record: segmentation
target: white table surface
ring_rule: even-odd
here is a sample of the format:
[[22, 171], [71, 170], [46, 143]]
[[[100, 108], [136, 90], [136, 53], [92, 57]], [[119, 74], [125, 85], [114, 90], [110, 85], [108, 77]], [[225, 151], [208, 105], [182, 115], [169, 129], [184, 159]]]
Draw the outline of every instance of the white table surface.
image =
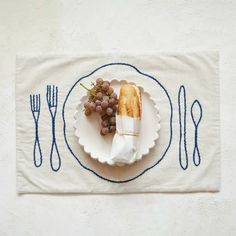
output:
[[[181, 0], [177, 1], [127, 0], [112, 1], [108, 0], [93, 1], [69, 0], [0, 0], [0, 105], [1, 109], [0, 126], [0, 235], [20, 235], [24, 236], [35, 235], [136, 235], [236, 235], [236, 160], [235, 156], [236, 148], [235, 142], [236, 138], [236, 22], [236, 1], [230, 0], [207, 0], [191, 1]], [[62, 53], [78, 53], [88, 51], [96, 52], [103, 51], [152, 51], [174, 51], [203, 50], [220, 49], [221, 103], [222, 167], [222, 184], [220, 193], [176, 194], [99, 195], [29, 195], [17, 196], [15, 186], [15, 122], [14, 77], [15, 54], [20, 52], [39, 53], [51, 52]]]

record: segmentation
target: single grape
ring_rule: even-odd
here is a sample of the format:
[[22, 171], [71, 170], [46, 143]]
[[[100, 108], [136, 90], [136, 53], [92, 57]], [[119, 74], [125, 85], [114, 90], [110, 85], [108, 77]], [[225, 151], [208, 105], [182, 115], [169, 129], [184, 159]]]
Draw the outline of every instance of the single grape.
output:
[[88, 108], [92, 111], [94, 111], [96, 108], [96, 106], [94, 102], [90, 102], [89, 107]]
[[117, 110], [117, 106], [115, 104], [112, 108], [115, 113]]
[[101, 104], [102, 108], [107, 108], [108, 106], [108, 102], [106, 101], [102, 101]]
[[101, 106], [101, 101], [100, 100], [96, 100], [95, 102], [96, 106]]
[[103, 83], [103, 79], [102, 78], [98, 78], [96, 81], [96, 84], [99, 85]]
[[109, 125], [109, 124], [108, 120], [103, 120], [101, 123], [102, 126], [104, 127], [108, 127]]
[[112, 125], [115, 125], [116, 123], [116, 118], [114, 116], [109, 119], [109, 123]]
[[106, 83], [110, 86], [110, 82], [106, 80], [106, 81], [103, 82]]
[[101, 113], [102, 111], [102, 107], [100, 106], [96, 106], [96, 112]]
[[96, 94], [96, 98], [99, 100], [101, 100], [103, 97], [103, 93], [101, 92], [99, 92]]
[[108, 96], [104, 96], [103, 99], [103, 101], [109, 101], [109, 97]]
[[112, 125], [109, 127], [109, 132], [115, 132], [116, 130], [116, 126]]
[[101, 130], [101, 134], [104, 135], [108, 134], [109, 130], [109, 128], [107, 127], [103, 127]]
[[87, 109], [88, 108], [90, 103], [89, 102], [85, 102], [84, 104], [84, 108]]
[[105, 135], [102, 130], [101, 128], [100, 133], [100, 135], [104, 136]]
[[114, 89], [110, 86], [108, 90], [107, 89], [107, 94], [110, 95], [113, 93]]
[[110, 96], [112, 98], [117, 99], [117, 95], [114, 91]]
[[91, 115], [91, 110], [87, 109], [86, 109], [84, 113], [85, 113], [86, 117], [87, 116]]
[[113, 107], [111, 106], [115, 105], [116, 101], [116, 99], [112, 98], [110, 98], [109, 101], [109, 106]]
[[106, 111], [106, 114], [109, 116], [111, 116], [113, 112], [113, 109], [109, 107], [108, 107]]
[[101, 116], [106, 115], [106, 109], [102, 109], [102, 111], [100, 113]]
[[108, 116], [105, 114], [106, 115], [102, 115], [101, 118], [102, 120], [106, 120], [110, 117]]
[[108, 91], [109, 87], [109, 84], [107, 82], [103, 82], [102, 87], [101, 87], [103, 91], [106, 91], [104, 92]]

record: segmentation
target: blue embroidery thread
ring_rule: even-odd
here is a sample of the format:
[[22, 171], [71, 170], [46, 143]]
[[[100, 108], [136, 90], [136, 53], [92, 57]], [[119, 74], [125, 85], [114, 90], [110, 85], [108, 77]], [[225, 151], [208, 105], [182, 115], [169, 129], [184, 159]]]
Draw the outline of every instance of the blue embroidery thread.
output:
[[[47, 85], [46, 99], [51, 117], [52, 127], [52, 141], [50, 155], [50, 161], [51, 169], [56, 172], [60, 169], [61, 165], [61, 160], [60, 155], [57, 144], [56, 140], [56, 136], [55, 121], [57, 112], [58, 98], [58, 87], [54, 85]], [[53, 160], [53, 156], [57, 158], [58, 164], [58, 165], [56, 168], [54, 165]]]
[[[202, 117], [202, 107], [199, 101], [197, 100], [195, 100], [192, 105], [191, 108], [191, 115], [192, 119], [195, 129], [194, 145], [193, 156], [193, 161], [195, 165], [195, 166], [199, 166], [201, 162], [201, 157], [198, 145], [198, 127], [201, 121]], [[199, 115], [197, 120], [196, 118], [196, 114], [194, 118], [194, 111], [193, 111], [195, 106], [197, 106], [198, 107], [200, 112], [200, 117]]]
[[42, 154], [40, 142], [39, 137], [38, 127], [40, 114], [40, 109], [41, 105], [40, 94], [33, 94], [35, 95], [30, 95], [30, 104], [31, 110], [33, 117], [35, 125], [35, 136], [33, 154], [33, 158], [34, 164], [36, 167], [40, 167], [42, 164]]
[[[182, 84], [179, 89], [178, 96], [178, 100], [179, 118], [180, 135], [179, 140], [179, 162], [182, 169], [185, 170], [188, 168], [188, 154], [187, 150], [186, 133], [186, 113], [187, 109], [186, 102], [186, 93], [185, 88]], [[183, 117], [183, 123], [182, 120], [182, 115], [181, 102], [182, 98], [184, 112]], [[185, 161], [185, 165], [184, 166], [183, 161], [182, 150], [184, 150]]]
[[[136, 67], [130, 64], [121, 62], [115, 62], [113, 63], [105, 64], [95, 69], [90, 73], [78, 79], [75, 83], [71, 88], [65, 98], [65, 100], [63, 104], [62, 114], [63, 124], [64, 122], [64, 127], [63, 129], [65, 142], [70, 152], [80, 165], [83, 168], [88, 171], [89, 171], [95, 175], [103, 180], [113, 183], [126, 183], [134, 180], [138, 178], [161, 162], [161, 161], [164, 157], [168, 151], [171, 145], [172, 139], [172, 129], [173, 109], [171, 99], [167, 91], [163, 85], [155, 78], [147, 74], [142, 72]], [[155, 163], [151, 166], [145, 169], [139, 174], [136, 176], [129, 179], [123, 180], [117, 180], [109, 179], [103, 176], [102, 176], [95, 171], [84, 165], [74, 153], [68, 142], [66, 135], [66, 130], [65, 111], [65, 107], [69, 96], [72, 91], [77, 84], [82, 80], [92, 75], [97, 71], [103, 68], [110, 66], [117, 66], [115, 65], [123, 66], [127, 66], [132, 68], [138, 73], [154, 81], [162, 88], [166, 95], [168, 99], [170, 107], [170, 137], [169, 142], [166, 149], [160, 159]]]

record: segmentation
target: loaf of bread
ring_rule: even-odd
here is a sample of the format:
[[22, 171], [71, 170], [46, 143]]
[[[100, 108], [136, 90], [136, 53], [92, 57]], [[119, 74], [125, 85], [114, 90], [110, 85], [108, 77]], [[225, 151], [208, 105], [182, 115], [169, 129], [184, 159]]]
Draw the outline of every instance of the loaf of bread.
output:
[[118, 107], [118, 115], [123, 116], [128, 116], [134, 118], [141, 118], [141, 96], [140, 91], [138, 87], [132, 84], [126, 84], [121, 87], [120, 91]]
[[141, 93], [138, 87], [132, 84], [128, 83], [123, 85], [120, 90], [119, 100], [118, 105], [118, 113], [116, 116], [116, 133], [113, 139], [110, 158], [110, 162], [114, 164], [114, 163], [119, 164], [129, 164], [134, 162], [137, 154], [137, 149], [139, 138], [141, 119], [141, 112], [142, 108], [141, 97]]

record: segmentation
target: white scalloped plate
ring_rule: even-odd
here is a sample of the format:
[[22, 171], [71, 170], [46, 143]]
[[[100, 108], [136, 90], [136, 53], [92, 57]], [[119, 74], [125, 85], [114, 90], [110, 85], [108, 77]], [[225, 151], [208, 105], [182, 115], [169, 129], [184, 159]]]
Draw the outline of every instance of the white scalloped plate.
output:
[[[101, 120], [99, 115], [95, 113], [88, 117], [84, 115], [83, 109], [83, 103], [87, 100], [87, 96], [83, 96], [80, 101], [76, 109], [74, 117], [75, 121], [74, 122], [75, 134], [78, 138], [78, 142], [83, 148], [85, 152], [91, 156], [91, 158], [95, 159], [102, 163], [105, 163], [111, 165], [116, 165], [119, 163], [115, 163], [110, 160], [110, 152], [113, 138], [114, 134], [109, 134], [105, 136], [100, 136]], [[160, 123], [160, 118], [159, 111], [157, 105], [155, 101], [149, 94], [149, 93], [139, 86], [141, 92], [142, 100], [142, 114], [140, 134], [139, 138], [139, 142], [136, 159], [130, 164], [142, 159], [142, 157], [148, 154], [151, 148], [155, 146], [156, 141], [159, 137]], [[117, 94], [119, 94], [120, 87], [124, 84], [129, 82], [122, 80], [120, 81], [116, 80], [112, 80], [111, 84]]]

